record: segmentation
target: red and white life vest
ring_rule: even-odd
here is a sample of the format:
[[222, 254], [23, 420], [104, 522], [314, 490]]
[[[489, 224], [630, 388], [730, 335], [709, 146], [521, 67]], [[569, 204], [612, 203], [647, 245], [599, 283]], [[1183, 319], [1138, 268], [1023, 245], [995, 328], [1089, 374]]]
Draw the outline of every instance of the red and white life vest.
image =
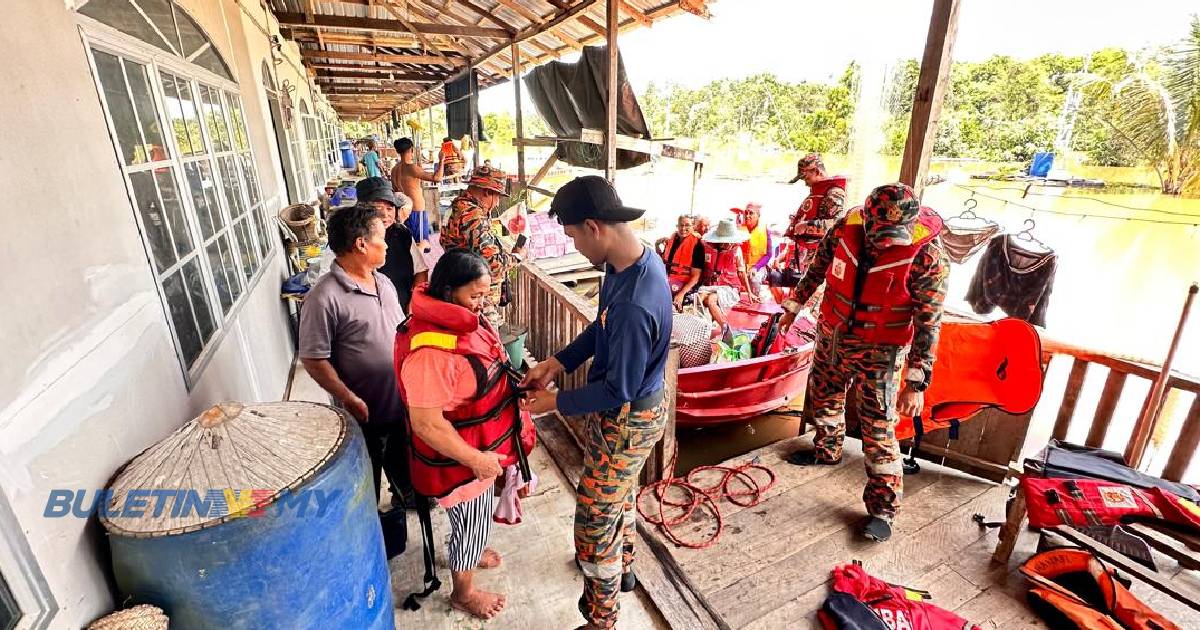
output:
[[1171, 523], [1200, 534], [1200, 506], [1187, 499], [1160, 488], [1141, 488], [1109, 480], [1081, 478], [1047, 478], [1027, 474], [1022, 477], [1021, 482], [1026, 498], [1030, 523], [1034, 527], [1051, 527], [1061, 525], [1086, 526], [1109, 526], [1132, 520], [1157, 520]]
[[705, 256], [705, 264], [703, 286], [729, 286], [741, 289], [742, 285], [739, 273], [741, 268], [739, 261], [740, 246], [729, 247], [723, 250], [718, 250], [705, 242], [704, 246]]
[[[668, 278], [672, 291], [677, 291], [690, 280], [695, 248], [701, 245], [699, 235], [690, 234], [681, 240], [677, 232], [667, 240], [665, 249], [662, 256], [667, 269]], [[672, 247], [676, 247], [673, 254]], [[678, 247], [674, 246], [679, 241]]]
[[892, 246], [873, 254], [869, 261], [870, 266], [860, 274], [860, 264], [867, 261], [868, 250], [865, 237], [863, 210], [859, 207], [850, 211], [845, 221], [831, 237], [835, 239], [834, 255], [826, 274], [826, 291], [820, 307], [820, 319], [824, 324], [844, 333], [850, 333], [869, 343], [907, 345], [914, 336], [913, 313], [913, 298], [907, 286], [913, 261], [922, 248], [937, 237], [942, 227], [942, 219], [930, 208], [922, 207], [913, 231], [913, 242], [908, 245]]
[[[478, 315], [460, 306], [430, 297], [426, 292], [426, 284], [414, 290], [411, 305], [412, 316], [398, 328], [395, 345], [394, 363], [401, 395], [407, 404], [408, 398], [400, 375], [405, 361], [414, 352], [425, 347], [466, 357], [476, 377], [476, 393], [469, 401], [454, 409], [443, 413], [466, 443], [482, 451], [493, 451], [504, 456], [501, 466], [518, 463], [518, 447], [526, 454], [533, 448], [535, 437], [534, 426], [527, 412], [519, 408], [515, 378], [507, 370], [507, 355], [494, 328]], [[421, 495], [438, 498], [446, 496], [456, 488], [475, 479], [471, 469], [437, 452], [413, 432], [410, 425], [412, 447], [409, 454], [413, 488]]]
[[847, 177], [838, 175], [825, 178], [814, 183], [810, 188], [809, 194], [802, 203], [793, 217], [787, 235], [800, 249], [815, 250], [825, 234], [811, 233], [804, 229], [808, 223], [816, 219], [821, 206], [825, 198], [833, 188], [846, 189]]

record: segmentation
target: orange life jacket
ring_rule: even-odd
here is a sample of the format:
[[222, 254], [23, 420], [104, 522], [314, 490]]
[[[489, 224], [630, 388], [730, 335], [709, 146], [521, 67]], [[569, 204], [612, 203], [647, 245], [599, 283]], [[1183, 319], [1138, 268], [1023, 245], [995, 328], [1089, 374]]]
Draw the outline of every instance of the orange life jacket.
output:
[[1035, 554], [1021, 566], [1020, 570], [1032, 583], [1028, 596], [1035, 610], [1053, 627], [1073, 627], [1084, 630], [1179, 630], [1178, 626], [1149, 607], [1131, 593], [1114, 570], [1101, 562], [1086, 550], [1070, 548], [1058, 548]]
[[742, 289], [739, 273], [741, 266], [738, 259], [741, 248], [735, 246], [722, 250], [718, 250], [714, 247], [704, 243], [705, 253], [704, 286], [729, 286]]
[[[534, 426], [527, 411], [519, 409], [516, 381], [509, 369], [507, 354], [496, 331], [486, 320], [465, 308], [430, 297], [426, 292], [427, 285], [421, 285], [413, 292], [410, 317], [398, 329], [395, 344], [394, 363], [401, 395], [407, 404], [408, 397], [400, 375], [406, 359], [419, 349], [430, 348], [463, 356], [471, 363], [476, 380], [476, 395], [460, 406], [443, 414], [466, 443], [482, 451], [492, 451], [503, 455], [502, 467], [520, 462], [525, 467], [524, 457], [534, 446]], [[413, 432], [410, 425], [411, 445], [409, 456], [413, 488], [421, 495], [438, 498], [448, 495], [455, 489], [475, 479], [471, 469], [437, 452]]]
[[1040, 339], [1035, 328], [1026, 322], [1014, 317], [987, 323], [944, 320], [941, 328], [930, 385], [925, 394], [919, 429], [913, 418], [901, 415], [896, 426], [896, 437], [901, 440], [939, 429], [949, 428], [987, 408], [997, 408], [1015, 416], [1031, 411], [1040, 399], [1043, 383]]
[[679, 240], [678, 233], [674, 233], [668, 240], [662, 256], [667, 268], [668, 280], [672, 287], [672, 291], [676, 291], [684, 285], [690, 279], [694, 257], [694, 250], [700, 243], [700, 238], [693, 233], [683, 238], [672, 255], [672, 249]]
[[943, 220], [931, 209], [922, 207], [913, 231], [912, 244], [888, 247], [869, 260], [870, 267], [860, 272], [860, 262], [866, 260], [867, 250], [862, 206], [853, 209], [832, 237], [836, 242], [834, 256], [826, 274], [826, 291], [820, 307], [820, 320], [840, 332], [852, 334], [869, 343], [904, 346], [909, 343], [914, 336], [913, 301], [907, 282], [913, 261], [920, 250], [940, 233]]

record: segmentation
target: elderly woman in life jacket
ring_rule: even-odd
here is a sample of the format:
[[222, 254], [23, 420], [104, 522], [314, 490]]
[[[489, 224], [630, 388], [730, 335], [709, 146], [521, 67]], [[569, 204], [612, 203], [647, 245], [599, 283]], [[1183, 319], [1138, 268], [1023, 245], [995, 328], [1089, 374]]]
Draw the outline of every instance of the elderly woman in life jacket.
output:
[[409, 457], [413, 487], [418, 494], [436, 499], [446, 510], [451, 526], [447, 556], [453, 579], [452, 607], [486, 620], [501, 612], [507, 596], [473, 588], [474, 571], [498, 567], [501, 555], [487, 546], [495, 504], [494, 481], [533, 447], [532, 422], [519, 407], [514, 379], [509, 375], [506, 354], [496, 330], [481, 314], [491, 281], [488, 264], [479, 255], [464, 249], [451, 249], [442, 256], [432, 272], [429, 284], [416, 287], [412, 298], [410, 316], [397, 332], [395, 362], [401, 393], [408, 410], [412, 442]]
[[702, 285], [697, 292], [698, 299], [708, 310], [714, 321], [723, 329], [727, 321], [726, 313], [740, 301], [742, 292], [746, 293], [748, 300], [755, 303], [760, 301], [757, 291], [751, 286], [747, 265], [742, 253], [741, 245], [749, 238], [748, 234], [737, 229], [733, 219], [722, 219], [717, 226], [703, 236], [705, 255]]

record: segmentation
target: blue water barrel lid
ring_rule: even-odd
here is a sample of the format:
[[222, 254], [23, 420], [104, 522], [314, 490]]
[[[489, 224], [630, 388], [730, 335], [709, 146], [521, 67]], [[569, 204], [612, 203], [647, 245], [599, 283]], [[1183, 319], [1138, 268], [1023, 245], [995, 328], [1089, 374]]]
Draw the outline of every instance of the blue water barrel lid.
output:
[[[111, 533], [136, 537], [168, 536], [218, 525], [274, 503], [284, 492], [304, 485], [332, 458], [345, 439], [347, 427], [344, 413], [330, 406], [307, 402], [242, 403], [228, 402], [215, 405], [127, 463], [110, 482], [111, 500], [99, 519]], [[227, 509], [186, 509], [187, 502], [217, 496], [225, 499]], [[125, 503], [131, 490], [141, 490], [132, 506]]]

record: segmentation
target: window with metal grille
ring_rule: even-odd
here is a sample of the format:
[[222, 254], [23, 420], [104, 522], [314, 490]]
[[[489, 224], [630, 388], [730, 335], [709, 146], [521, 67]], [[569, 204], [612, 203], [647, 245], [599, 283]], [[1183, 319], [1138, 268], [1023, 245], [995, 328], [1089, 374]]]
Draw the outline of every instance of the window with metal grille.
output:
[[139, 226], [155, 276], [186, 379], [191, 386], [224, 329], [255, 282], [275, 246], [274, 226], [265, 213], [269, 204], [262, 198], [240, 98], [226, 64], [193, 20], [168, 0], [90, 0], [79, 12], [96, 22], [81, 19], [87, 34], [95, 78]]

